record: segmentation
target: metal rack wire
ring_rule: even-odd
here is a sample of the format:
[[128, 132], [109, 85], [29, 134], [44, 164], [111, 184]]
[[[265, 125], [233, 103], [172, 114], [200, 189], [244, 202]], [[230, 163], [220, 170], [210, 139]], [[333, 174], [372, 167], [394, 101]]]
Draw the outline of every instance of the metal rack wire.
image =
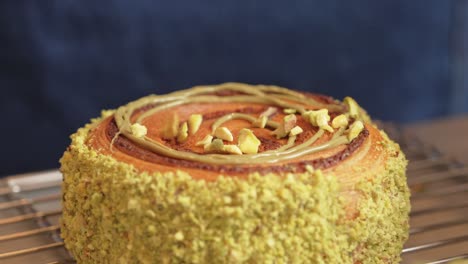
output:
[[[446, 156], [430, 146], [404, 134], [397, 127], [386, 124], [386, 129], [395, 140], [399, 141], [410, 162], [408, 169], [408, 181], [412, 190], [412, 204], [410, 237], [402, 253], [403, 263], [425, 263], [438, 264], [460, 259], [468, 259], [468, 166], [459, 163]], [[8, 177], [0, 181], [0, 263], [75, 263], [65, 249], [59, 235], [59, 218], [61, 213], [60, 200], [60, 185], [62, 180], [61, 175], [57, 170]]]

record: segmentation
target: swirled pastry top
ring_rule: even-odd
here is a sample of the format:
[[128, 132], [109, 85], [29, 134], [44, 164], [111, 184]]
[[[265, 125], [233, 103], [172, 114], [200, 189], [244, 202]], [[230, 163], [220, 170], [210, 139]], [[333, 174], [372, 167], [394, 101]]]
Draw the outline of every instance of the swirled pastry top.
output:
[[119, 160], [132, 164], [138, 169], [144, 171], [174, 171], [180, 168], [190, 173], [194, 178], [212, 180], [221, 174], [226, 176], [243, 177], [253, 172], [266, 173], [273, 172], [279, 174], [317, 169], [332, 169], [356, 155], [374, 157], [366, 161], [371, 165], [379, 156], [378, 148], [371, 148], [369, 144], [380, 140], [381, 136], [377, 129], [370, 123], [366, 114], [353, 99], [348, 97], [341, 102], [326, 96], [295, 91], [275, 86], [251, 85], [236, 83], [226, 83], [221, 85], [201, 86], [164, 95], [152, 95], [139, 99], [112, 111], [90, 131], [86, 144], [103, 154], [110, 155]]

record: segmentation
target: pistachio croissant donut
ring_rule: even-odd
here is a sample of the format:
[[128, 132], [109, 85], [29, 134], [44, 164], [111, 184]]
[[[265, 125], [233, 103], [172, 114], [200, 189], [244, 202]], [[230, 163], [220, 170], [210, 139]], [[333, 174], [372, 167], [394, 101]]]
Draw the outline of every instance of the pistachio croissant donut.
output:
[[151, 95], [132, 102], [115, 110], [107, 111], [71, 136], [72, 141], [61, 160], [61, 170], [64, 175], [62, 233], [66, 246], [79, 263], [398, 263], [402, 246], [408, 235], [409, 194], [405, 174], [407, 162], [399, 147], [372, 123], [367, 115], [351, 97], [341, 102], [325, 96], [294, 91], [274, 86], [226, 83], [221, 85], [201, 86], [164, 95]]

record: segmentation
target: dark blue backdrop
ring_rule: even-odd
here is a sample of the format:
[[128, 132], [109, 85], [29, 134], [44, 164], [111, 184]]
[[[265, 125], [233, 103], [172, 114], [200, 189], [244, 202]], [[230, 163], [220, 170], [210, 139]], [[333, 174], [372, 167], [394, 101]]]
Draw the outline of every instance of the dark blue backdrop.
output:
[[446, 115], [453, 111], [466, 111], [466, 101], [462, 101], [462, 108], [454, 109], [449, 107], [454, 97], [451, 67], [454, 1], [363, 0], [359, 1], [255, 1], [251, 0], [219, 1], [208, 0], [198, 1], [34, 1], [4, 0], [0, 4], [0, 86], [2, 90], [0, 105], [2, 120], [0, 135], [2, 142], [0, 175], [56, 167], [58, 159], [69, 142], [68, 136], [91, 118], [99, 115], [100, 109], [113, 108], [149, 93], [164, 93], [198, 84], [208, 84], [230, 81], [275, 84], [298, 89], [325, 93], [341, 98], [347, 95], [354, 96], [376, 118], [400, 121], [410, 121]]

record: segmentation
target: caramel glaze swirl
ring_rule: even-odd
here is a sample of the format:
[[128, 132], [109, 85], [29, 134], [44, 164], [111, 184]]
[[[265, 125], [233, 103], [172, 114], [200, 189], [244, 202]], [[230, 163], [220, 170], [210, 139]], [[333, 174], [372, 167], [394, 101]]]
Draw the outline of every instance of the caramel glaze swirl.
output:
[[[111, 155], [115, 158], [135, 165], [137, 169], [144, 171], [173, 171], [181, 167], [195, 178], [213, 180], [219, 175], [243, 177], [253, 172], [266, 173], [272, 172], [276, 173], [303, 172], [308, 169], [326, 169], [334, 166], [346, 159], [362, 146], [369, 136], [369, 129], [376, 130], [375, 128], [367, 124], [357, 137], [349, 140], [346, 134], [353, 122], [362, 118], [349, 116], [350, 109], [345, 104], [322, 95], [302, 93], [274, 86], [250, 85], [235, 83], [228, 83], [214, 86], [201, 86], [160, 96], [152, 95], [137, 100], [117, 109], [113, 115], [104, 119], [91, 130], [87, 144], [101, 153]], [[239, 130], [246, 128], [251, 129], [261, 142], [258, 153], [238, 155], [213, 153], [206, 153], [202, 147], [196, 144], [221, 124], [231, 130], [234, 137], [233, 142], [225, 142], [231, 144], [237, 144]], [[187, 121], [191, 114], [201, 114], [204, 120], [197, 132], [188, 136], [187, 140], [181, 143], [174, 139], [163, 139], [164, 126], [173, 119], [176, 114], [181, 122]], [[306, 115], [311, 110], [328, 109], [331, 119], [343, 113], [349, 117], [350, 124], [346, 127], [330, 132], [310, 123]], [[271, 130], [277, 128], [286, 115], [284, 109], [293, 110], [297, 119], [297, 124], [304, 131], [290, 140], [284, 138], [277, 139]], [[269, 107], [274, 107], [279, 110], [269, 118], [266, 128], [253, 128], [251, 122]], [[146, 136], [138, 137], [132, 133], [131, 126], [137, 122], [148, 129]], [[230, 116], [245, 118], [226, 118]]]

